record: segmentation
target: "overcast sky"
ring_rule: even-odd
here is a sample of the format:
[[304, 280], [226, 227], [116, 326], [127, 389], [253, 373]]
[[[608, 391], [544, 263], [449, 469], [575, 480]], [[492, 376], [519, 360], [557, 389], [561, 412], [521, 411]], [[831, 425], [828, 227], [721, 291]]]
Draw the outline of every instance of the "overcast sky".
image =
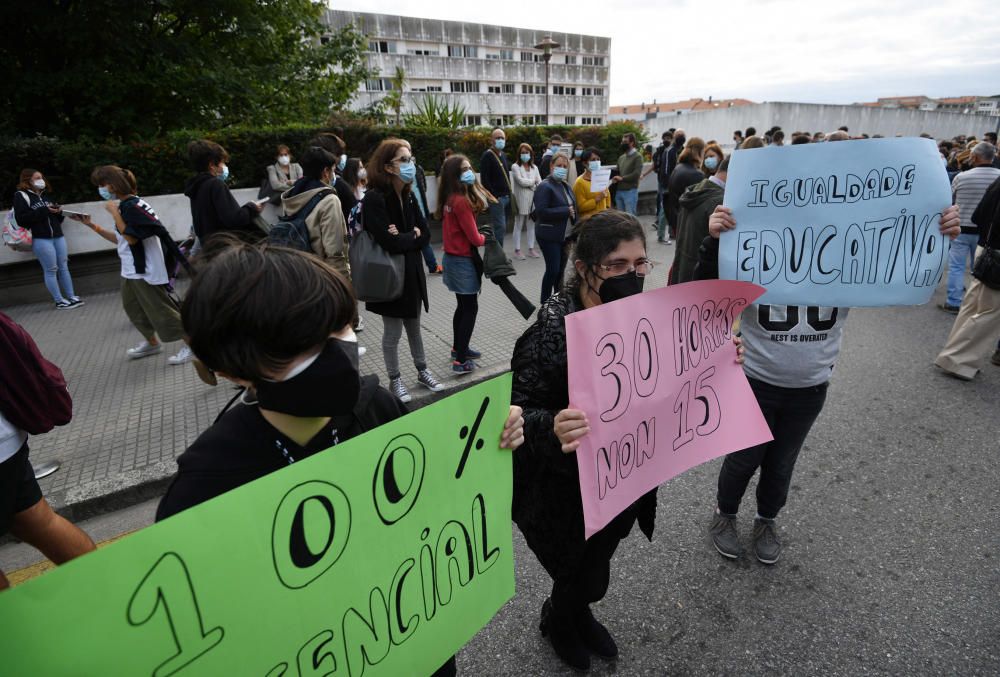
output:
[[996, 0], [952, 0], [946, 3], [915, 0], [679, 0], [616, 0], [560, 2], [537, 0], [415, 2], [404, 0], [331, 0], [332, 8], [504, 25], [611, 37], [611, 105], [703, 97], [727, 98], [740, 97], [758, 101], [849, 103], [874, 100], [880, 96], [927, 95], [932, 97], [1000, 94], [1000, 14]]

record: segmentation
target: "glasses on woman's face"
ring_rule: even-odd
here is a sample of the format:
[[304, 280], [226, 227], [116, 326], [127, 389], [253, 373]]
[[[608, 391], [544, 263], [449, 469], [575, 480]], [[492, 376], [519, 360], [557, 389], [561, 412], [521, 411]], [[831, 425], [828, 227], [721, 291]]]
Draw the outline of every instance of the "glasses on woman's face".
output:
[[613, 260], [596, 266], [608, 276], [615, 277], [634, 271], [638, 277], [643, 277], [650, 274], [655, 265], [652, 261], [646, 258], [640, 258], [632, 262], [625, 260]]
[[406, 164], [410, 163], [412, 160], [412, 156], [408, 155], [397, 157], [393, 159], [393, 163]]
[[461, 172], [469, 171], [473, 169], [472, 168], [471, 165], [466, 163], [467, 164], [463, 164], [460, 168]]

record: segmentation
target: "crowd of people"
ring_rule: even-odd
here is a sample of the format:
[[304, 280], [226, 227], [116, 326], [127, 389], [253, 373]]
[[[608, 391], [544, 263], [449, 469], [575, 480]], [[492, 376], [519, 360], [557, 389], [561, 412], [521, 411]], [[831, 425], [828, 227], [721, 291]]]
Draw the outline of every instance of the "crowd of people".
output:
[[[276, 192], [286, 221], [305, 230], [305, 247], [278, 246], [258, 223], [261, 207], [273, 194], [240, 206], [226, 185], [228, 153], [214, 141], [196, 140], [188, 147], [193, 176], [186, 186], [197, 243], [187, 255], [173, 242], [150, 206], [137, 195], [137, 180], [128, 170], [112, 165], [95, 168], [91, 178], [115, 225], [105, 231], [88, 215], [70, 215], [116, 246], [121, 262], [123, 308], [144, 340], [128, 356], [141, 357], [161, 351], [161, 342], [185, 341], [170, 363], [195, 362], [204, 380], [228, 379], [244, 390], [238, 404], [225, 413], [178, 458], [178, 473], [160, 504], [156, 519], [168, 517], [403, 415], [411, 396], [400, 365], [399, 343], [405, 330], [417, 386], [436, 392], [444, 387], [428, 366], [421, 330], [421, 315], [431, 311], [426, 275], [441, 273], [444, 285], [455, 297], [451, 370], [458, 376], [472, 372], [481, 353], [472, 347], [484, 270], [481, 246], [504, 241], [513, 208], [514, 258], [544, 258], [538, 315], [512, 348], [513, 391], [509, 417], [497, 436], [513, 454], [513, 517], [531, 550], [554, 581], [540, 611], [540, 629], [562, 661], [577, 670], [588, 670], [592, 657], [615, 658], [618, 643], [590, 608], [608, 592], [612, 556], [635, 524], [652, 539], [657, 492], [645, 495], [589, 539], [585, 539], [576, 452], [591, 426], [568, 390], [565, 316], [639, 293], [655, 267], [637, 214], [639, 181], [649, 173], [657, 173], [657, 239], [677, 243], [667, 279], [670, 285], [718, 276], [718, 238], [737, 224], [730, 210], [722, 206], [730, 160], [719, 143], [669, 129], [646, 170], [633, 134], [625, 134], [610, 183], [594, 192], [595, 174], [606, 168], [599, 150], [578, 144], [568, 153], [556, 135], [537, 161], [532, 146], [520, 143], [514, 163], [507, 158], [505, 130], [495, 129], [475, 171], [467, 156], [449, 152], [439, 168], [436, 206], [432, 211], [413, 151], [406, 139], [384, 139], [365, 162], [348, 156], [342, 138], [327, 133], [310, 140], [296, 164], [288, 146], [280, 146], [260, 190]], [[732, 560], [744, 555], [736, 518], [751, 477], [759, 473], [750, 552], [765, 565], [777, 563], [784, 549], [775, 523], [787, 500], [797, 455], [824, 406], [850, 308], [752, 305], [743, 312], [735, 349], [774, 440], [725, 456], [707, 529], [717, 553]], [[1000, 178], [994, 137], [941, 142], [942, 160], [959, 171], [952, 178], [954, 205], [941, 205], [940, 232], [952, 240], [947, 299], [941, 309], [957, 313], [953, 331], [935, 363], [948, 374], [971, 380], [1000, 334], [1000, 289], [977, 277], [963, 290], [966, 267], [986, 250], [1000, 249]], [[0, 480], [6, 488], [0, 528], [30, 535], [48, 555], [53, 527], [69, 547], [52, 558], [64, 561], [93, 547], [70, 526], [57, 523], [42, 537], [34, 536], [25, 511], [45, 509], [27, 458], [27, 426], [0, 403]], [[364, 230], [396, 264], [402, 281], [397, 296], [365, 304], [383, 322], [382, 355], [390, 381], [385, 389], [360, 367], [360, 316], [354, 285], [362, 264], [349, 256], [351, 240]], [[61, 207], [45, 195], [50, 188], [40, 172], [26, 168], [15, 204], [18, 220], [32, 229], [48, 287], [58, 308], [79, 306], [65, 263]], [[753, 127], [733, 134], [739, 152], [784, 144], [785, 133], [777, 126], [758, 136]], [[183, 302], [169, 288], [166, 271], [191, 259], [194, 273]], [[829, 134], [791, 133], [790, 145], [853, 139], [843, 128]], [[429, 218], [442, 222], [443, 258], [439, 265], [430, 244]], [[769, 340], [775, 331], [797, 336], [787, 341]], [[455, 674], [452, 658], [436, 674]], [[991, 360], [1000, 365], [1000, 347]]]

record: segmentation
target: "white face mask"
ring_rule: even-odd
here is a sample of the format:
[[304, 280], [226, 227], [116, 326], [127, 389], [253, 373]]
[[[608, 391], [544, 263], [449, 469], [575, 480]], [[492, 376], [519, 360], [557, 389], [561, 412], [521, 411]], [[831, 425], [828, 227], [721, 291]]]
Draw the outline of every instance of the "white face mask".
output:
[[363, 180], [367, 178], [367, 173], [365, 169], [361, 169], [358, 173], [358, 179]]
[[278, 158], [278, 163], [283, 166], [288, 166], [290, 163], [290, 157], [287, 155], [279, 155]]
[[38, 190], [43, 190], [45, 187], [45, 181], [40, 179], [32, 181], [32, 185]]

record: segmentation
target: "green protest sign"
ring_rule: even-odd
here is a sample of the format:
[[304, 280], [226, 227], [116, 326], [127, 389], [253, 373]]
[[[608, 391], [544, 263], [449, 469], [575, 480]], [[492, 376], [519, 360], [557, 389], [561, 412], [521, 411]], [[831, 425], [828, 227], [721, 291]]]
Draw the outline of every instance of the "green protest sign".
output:
[[265, 676], [430, 674], [486, 624], [514, 592], [511, 517], [511, 455], [497, 446], [510, 401], [511, 378], [508, 374], [476, 386], [134, 534], [98, 552], [83, 557], [0, 595], [0, 654], [5, 675], [254, 675]]

